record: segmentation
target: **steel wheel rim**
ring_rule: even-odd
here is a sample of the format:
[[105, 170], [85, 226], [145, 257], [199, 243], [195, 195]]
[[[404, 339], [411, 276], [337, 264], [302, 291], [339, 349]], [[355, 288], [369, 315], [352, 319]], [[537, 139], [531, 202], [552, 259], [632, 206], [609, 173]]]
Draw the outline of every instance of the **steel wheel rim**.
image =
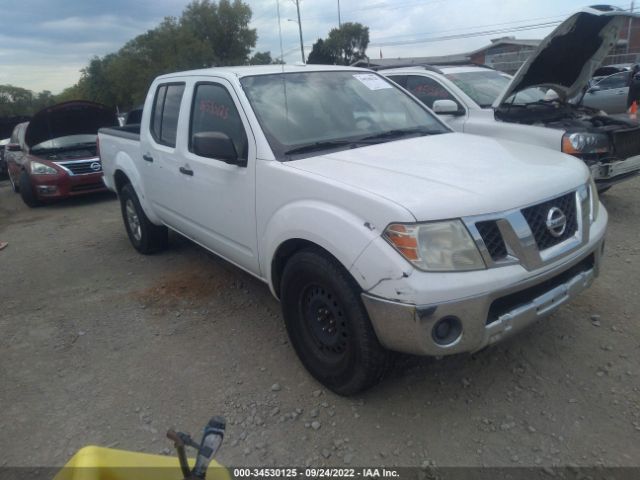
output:
[[134, 205], [131, 199], [127, 199], [125, 206], [126, 215], [127, 223], [132, 234], [135, 240], [138, 242], [141, 240], [142, 236], [140, 221]]
[[342, 357], [347, 353], [349, 336], [346, 324], [346, 315], [337, 297], [324, 287], [317, 285], [310, 285], [304, 291], [302, 297], [302, 314], [311, 340], [324, 357], [334, 360]]

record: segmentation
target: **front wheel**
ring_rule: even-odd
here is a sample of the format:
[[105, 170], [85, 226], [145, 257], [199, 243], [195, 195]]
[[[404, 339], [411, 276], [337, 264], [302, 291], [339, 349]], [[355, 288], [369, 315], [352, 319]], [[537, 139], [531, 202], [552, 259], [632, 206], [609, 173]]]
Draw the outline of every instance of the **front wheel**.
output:
[[126, 184], [120, 192], [121, 210], [126, 230], [129, 238], [135, 249], [144, 254], [151, 254], [163, 250], [168, 245], [168, 232], [166, 226], [158, 226], [152, 223], [147, 217], [131, 184]]
[[297, 253], [287, 262], [282, 276], [281, 297], [284, 320], [292, 344], [298, 356], [311, 375], [331, 390], [341, 395], [353, 395], [372, 386], [381, 379], [388, 361], [388, 352], [379, 343], [360, 297], [360, 290], [350, 275], [333, 257], [318, 249], [306, 249]]
[[19, 178], [19, 192], [24, 203], [31, 208], [34, 208], [42, 204], [41, 203], [35, 194], [33, 188], [30, 178], [26, 171], [22, 171]]

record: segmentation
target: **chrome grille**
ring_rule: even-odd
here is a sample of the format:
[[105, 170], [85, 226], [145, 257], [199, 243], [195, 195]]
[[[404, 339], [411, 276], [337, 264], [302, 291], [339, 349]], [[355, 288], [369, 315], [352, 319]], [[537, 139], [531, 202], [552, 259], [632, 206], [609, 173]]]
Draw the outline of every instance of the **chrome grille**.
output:
[[[77, 175], [89, 174], [94, 173], [98, 173], [102, 171], [101, 161], [97, 160], [90, 160], [92, 161], [80, 162], [76, 162], [60, 163], [61, 166], [71, 171], [72, 174]], [[96, 164], [100, 167], [97, 169], [93, 169], [92, 165]]]
[[501, 234], [496, 221], [483, 221], [476, 223], [476, 227], [492, 259], [496, 262], [507, 257], [507, 248]]
[[[576, 205], [575, 192], [567, 194], [531, 207], [526, 208], [521, 211], [527, 222], [532, 232], [539, 250], [543, 251], [560, 243], [575, 235], [578, 227]], [[551, 234], [547, 225], [547, 216], [553, 207], [560, 209], [566, 217], [566, 226], [562, 235], [556, 237]]]

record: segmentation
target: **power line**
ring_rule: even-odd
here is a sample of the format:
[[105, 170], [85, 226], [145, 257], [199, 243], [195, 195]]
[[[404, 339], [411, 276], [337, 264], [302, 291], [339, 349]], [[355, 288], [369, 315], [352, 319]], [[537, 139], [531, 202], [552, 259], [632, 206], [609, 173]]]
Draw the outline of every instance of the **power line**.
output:
[[[417, 44], [459, 39], [501, 34], [540, 29], [554, 27], [560, 25], [570, 14], [549, 17], [540, 17], [539, 19], [563, 18], [561, 20], [551, 21], [534, 24], [514, 26], [482, 31], [472, 31], [464, 32], [470, 29], [455, 29], [433, 32], [429, 33], [444, 33], [452, 31], [462, 31], [463, 33], [441, 36], [416, 38], [404, 40], [390, 41], [386, 41], [400, 36], [396, 36], [382, 37], [374, 40], [368, 45], [373, 47], [388, 46], [396, 46]], [[523, 22], [527, 20], [517, 20], [519, 21], [504, 22], [496, 24], [471, 27], [471, 29], [482, 28], [491, 26], [510, 25]], [[428, 32], [422, 32], [414, 35], [419, 35]], [[627, 7], [626, 11], [630, 10]]]

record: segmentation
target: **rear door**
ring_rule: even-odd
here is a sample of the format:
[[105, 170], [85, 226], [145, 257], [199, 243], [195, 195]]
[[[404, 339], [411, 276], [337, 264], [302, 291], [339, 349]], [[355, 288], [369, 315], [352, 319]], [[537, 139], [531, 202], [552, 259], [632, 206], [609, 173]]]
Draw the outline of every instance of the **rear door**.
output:
[[593, 108], [603, 110], [608, 113], [622, 113], [627, 110], [628, 82], [630, 72], [620, 72], [603, 79], [588, 91], [583, 101], [583, 105]]
[[141, 146], [142, 157], [137, 159], [140, 163], [139, 170], [144, 181], [143, 194], [147, 196], [146, 200], [152, 204], [155, 212], [164, 222], [175, 228], [182, 222], [177, 212], [177, 207], [181, 200], [180, 182], [181, 178], [178, 171], [179, 160], [175, 157], [179, 155], [177, 148], [178, 138], [178, 126], [186, 82], [168, 82], [158, 84], [155, 90], [148, 126], [144, 126], [150, 130], [141, 135]]

